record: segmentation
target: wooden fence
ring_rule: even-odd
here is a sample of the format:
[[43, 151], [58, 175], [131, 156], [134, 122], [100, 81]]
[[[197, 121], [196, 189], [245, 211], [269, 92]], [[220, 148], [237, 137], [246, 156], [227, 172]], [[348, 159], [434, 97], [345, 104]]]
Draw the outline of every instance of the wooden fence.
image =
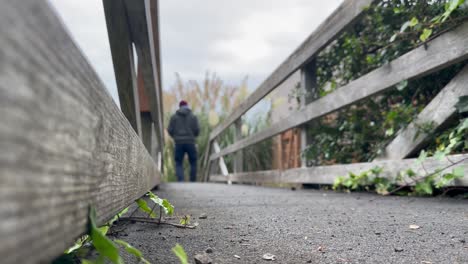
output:
[[[403, 168], [407, 168], [412, 161], [403, 159], [415, 153], [430, 135], [422, 133], [417, 134], [416, 123], [432, 122], [437, 128], [441, 126], [455, 114], [455, 105], [459, 97], [468, 94], [468, 66], [463, 69], [437, 96], [406, 129], [399, 132], [397, 137], [387, 147], [384, 154], [376, 162], [306, 168], [303, 164], [303, 168], [279, 171], [242, 172], [237, 166], [231, 174], [224, 169], [222, 175], [210, 175], [213, 162], [231, 154], [235, 154], [234, 160], [242, 159], [242, 150], [248, 147], [296, 127], [298, 127], [363, 100], [386, 92], [402, 81], [416, 79], [468, 59], [468, 21], [456, 28], [445, 33], [390, 62], [372, 71], [325, 96], [315, 100], [304, 100], [307, 104], [280, 121], [271, 124], [268, 128], [247, 137], [240, 139], [222, 149], [207, 148], [208, 152], [205, 161], [207, 166], [203, 180], [237, 182], [314, 183], [331, 185], [336, 177], [345, 175], [349, 172], [358, 172], [379, 165], [384, 166], [388, 177]], [[289, 77], [297, 71], [301, 71], [301, 86], [304, 94], [311, 94], [316, 88], [315, 59], [321, 51], [359, 18], [373, 1], [369, 0], [345, 0], [337, 10], [309, 36], [303, 44], [291, 55], [238, 107], [230, 114], [224, 122], [214, 129], [210, 136], [210, 145], [215, 144], [220, 134], [234, 124], [239, 128], [242, 115]], [[425, 166], [436, 169], [436, 165], [446, 164], [430, 158]], [[457, 180], [452, 184], [468, 186], [468, 178]], [[468, 158], [468, 153], [460, 156], [453, 156], [450, 158], [461, 160]], [[461, 165], [467, 170], [468, 166], [466, 162]]]
[[[74, 239], [85, 232], [88, 218], [88, 208], [93, 205], [97, 211], [99, 222], [103, 223], [144, 194], [160, 182], [161, 154], [163, 146], [162, 105], [161, 99], [157, 9], [157, 0], [104, 0], [105, 11], [122, 111], [118, 108], [92, 68], [72, 39], [46, 0], [24, 0], [18, 1], [0, 0], [0, 221], [0, 263], [48, 263], [73, 243]], [[133, 46], [136, 49], [151, 110], [150, 122], [142, 125], [138, 101], [133, 53]], [[145, 147], [140, 137], [150, 138]]]

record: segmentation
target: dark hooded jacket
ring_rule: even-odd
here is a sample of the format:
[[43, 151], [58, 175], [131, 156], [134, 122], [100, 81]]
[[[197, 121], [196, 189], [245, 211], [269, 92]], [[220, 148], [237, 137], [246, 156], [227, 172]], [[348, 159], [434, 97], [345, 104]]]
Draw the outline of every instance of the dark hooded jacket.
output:
[[182, 107], [172, 116], [169, 124], [168, 131], [170, 135], [174, 140], [176, 144], [195, 144], [195, 139], [199, 134], [199, 124], [197, 118], [188, 107]]

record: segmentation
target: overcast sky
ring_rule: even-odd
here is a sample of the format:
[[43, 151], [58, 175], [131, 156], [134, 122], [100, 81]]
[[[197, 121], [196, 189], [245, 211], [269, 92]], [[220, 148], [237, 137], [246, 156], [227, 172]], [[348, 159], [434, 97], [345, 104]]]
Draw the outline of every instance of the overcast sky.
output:
[[[248, 76], [250, 89], [254, 89], [291, 53], [297, 48], [300, 44], [343, 0], [320, 1], [316, 0], [239, 0], [235, 1], [221, 0], [160, 0], [161, 42], [163, 81], [164, 89], [171, 89], [176, 71], [185, 79], [202, 80], [206, 71], [215, 72], [228, 83], [239, 84], [243, 77]], [[73, 36], [109, 90], [114, 99], [118, 100], [102, 4], [102, 0], [50, 0], [55, 7]]]

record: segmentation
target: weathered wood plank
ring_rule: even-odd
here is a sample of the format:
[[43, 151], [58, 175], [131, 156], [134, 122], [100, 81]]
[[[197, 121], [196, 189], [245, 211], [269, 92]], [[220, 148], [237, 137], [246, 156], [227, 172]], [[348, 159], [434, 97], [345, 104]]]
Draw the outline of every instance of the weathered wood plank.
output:
[[[317, 77], [316, 60], [313, 60], [301, 69], [301, 88], [302, 92], [301, 99], [301, 108], [305, 108], [309, 104], [318, 98], [319, 98], [319, 91], [317, 83]], [[301, 167], [307, 167], [307, 157], [303, 153], [307, 150], [308, 146], [312, 143], [308, 134], [308, 130], [311, 126], [316, 124], [309, 123], [302, 125], [301, 130]]]
[[365, 99], [393, 88], [393, 86], [403, 80], [411, 80], [428, 74], [468, 58], [468, 23], [465, 23], [456, 29], [446, 33], [433, 40], [427, 44], [427, 48], [422, 46], [411, 51], [389, 63], [361, 77], [338, 89], [334, 92], [315, 101], [302, 110], [294, 112], [284, 119], [272, 125], [268, 128], [249, 137], [239, 141], [229, 146], [217, 153], [210, 156], [212, 160], [244, 148], [276, 135], [289, 129], [300, 125]]
[[0, 128], [0, 220], [0, 254], [2, 263], [47, 263], [73, 243], [75, 238], [86, 230], [89, 205], [96, 207], [100, 224], [141, 196], [159, 182], [160, 176], [154, 163], [127, 119], [118, 108], [92, 68], [68, 35], [60, 21], [45, 0], [30, 0], [14, 1], [0, 0]]
[[153, 156], [154, 149], [157, 145], [153, 145], [152, 139], [154, 131], [153, 130], [153, 124], [151, 118], [151, 114], [148, 112], [142, 112], [140, 113], [142, 128], [142, 134], [141, 138], [144, 145], [149, 153]]
[[[359, 163], [342, 165], [322, 166], [305, 168], [291, 169], [283, 171], [264, 171], [227, 175], [229, 176], [212, 175], [210, 178], [211, 181], [222, 182], [230, 181], [234, 182], [253, 183], [299, 183], [322, 184], [333, 184], [335, 179], [340, 176], [346, 176], [349, 172], [358, 173], [369, 170], [377, 166], [384, 168], [381, 177], [393, 178], [397, 176], [399, 172], [410, 168], [414, 170], [419, 177], [426, 175], [426, 171], [431, 173], [440, 168], [444, 168], [452, 163], [447, 160], [441, 161], [431, 158], [424, 162], [424, 168], [420, 165], [416, 164], [415, 159], [397, 160], [389, 160], [377, 161], [370, 163]], [[463, 167], [465, 171], [468, 171], [468, 154], [454, 155], [449, 157], [451, 161], [456, 162], [463, 161], [456, 167]], [[457, 180], [450, 185], [452, 186], [468, 186], [468, 175], [463, 178]]]
[[144, 87], [149, 100], [152, 120], [155, 124], [155, 129], [158, 141], [158, 145], [161, 149], [163, 145], [163, 128], [162, 97], [157, 66], [156, 54], [157, 52], [155, 48], [153, 32], [153, 22], [151, 17], [157, 14], [151, 14], [150, 0], [139, 1], [129, 0], [124, 0], [130, 27], [131, 37], [135, 45], [143, 79]]
[[103, 0], [105, 14], [108, 34], [111, 50], [113, 63], [121, 110], [127, 118], [136, 132], [141, 136], [141, 122], [139, 112], [139, 106], [135, 65], [132, 42], [124, 3], [122, 0]]
[[229, 115], [224, 122], [215, 128], [210, 135], [210, 140], [215, 138], [238, 119], [264, 97], [301, 67], [305, 65], [321, 50], [338, 36], [359, 17], [365, 8], [371, 4], [374, 0], [345, 0], [299, 47], [298, 47], [258, 88]]
[[445, 87], [438, 94], [420, 113], [414, 121], [410, 123], [407, 127], [399, 132], [397, 136], [386, 148], [384, 152], [379, 159], [403, 159], [415, 154], [427, 141], [430, 135], [420, 130], [419, 126], [426, 124], [432, 124], [435, 131], [436, 131], [455, 115], [457, 110], [456, 111], [455, 105], [458, 101], [459, 97], [468, 95], [468, 66], [465, 66], [463, 70]]
[[204, 154], [203, 165], [204, 169], [202, 177], [202, 182], [206, 182], [209, 181], [210, 174], [211, 170], [211, 166], [212, 162], [209, 158], [212, 150], [212, 141], [208, 140], [206, 147], [205, 153]]
[[[243, 150], [239, 150], [241, 151], [236, 152], [233, 161], [233, 172], [236, 173], [241, 173], [243, 170], [244, 165], [243, 162]], [[240, 119], [235, 122], [234, 137], [235, 141], [241, 140], [242, 138], [242, 119]], [[219, 149], [218, 152], [220, 151]]]

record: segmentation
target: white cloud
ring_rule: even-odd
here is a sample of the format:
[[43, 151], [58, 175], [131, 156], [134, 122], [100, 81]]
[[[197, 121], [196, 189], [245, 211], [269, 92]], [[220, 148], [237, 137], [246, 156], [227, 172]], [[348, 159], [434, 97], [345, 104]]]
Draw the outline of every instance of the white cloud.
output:
[[[289, 56], [312, 31], [337, 7], [342, 0], [315, 1], [307, 0], [245, 0], [231, 1], [209, 0], [160, 0], [161, 42], [163, 81], [166, 90], [174, 83], [174, 73], [179, 72], [184, 79], [203, 79], [206, 70], [215, 71], [228, 83], [239, 83], [244, 76], [249, 75], [249, 85], [254, 89], [283, 61]], [[102, 3], [102, 0], [49, 0], [57, 9], [63, 20], [113, 96], [117, 100], [117, 95]]]

